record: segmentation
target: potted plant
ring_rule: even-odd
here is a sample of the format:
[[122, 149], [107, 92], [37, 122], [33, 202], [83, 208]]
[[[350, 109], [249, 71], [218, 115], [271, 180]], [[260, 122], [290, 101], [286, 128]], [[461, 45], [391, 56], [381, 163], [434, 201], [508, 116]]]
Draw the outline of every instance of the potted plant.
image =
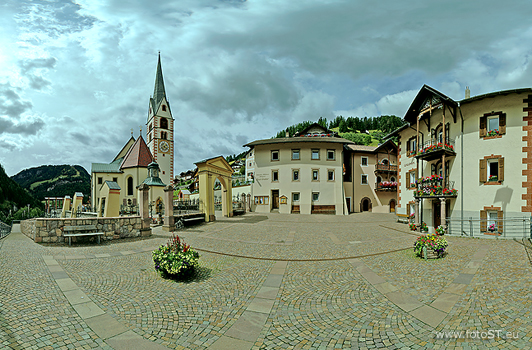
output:
[[152, 258], [155, 266], [155, 270], [160, 273], [164, 277], [175, 279], [185, 277], [192, 274], [197, 266], [199, 265], [199, 254], [190, 248], [190, 245], [185, 244], [177, 235], [173, 235], [167, 244], [162, 245], [156, 250], [152, 252]]
[[428, 235], [423, 235], [417, 238], [414, 244], [414, 251], [416, 255], [425, 258], [423, 259], [439, 258], [443, 257], [448, 244], [445, 238], [437, 236], [436, 234], [426, 234]]
[[497, 227], [496, 227], [495, 223], [493, 223], [488, 226], [488, 231], [491, 232], [495, 232], [497, 231]]
[[428, 228], [425, 222], [422, 222], [421, 227], [421, 232], [428, 232]]
[[445, 228], [441, 225], [439, 226], [438, 226], [435, 230], [438, 235], [440, 235], [440, 236], [445, 234]]
[[490, 175], [492, 176], [489, 176], [488, 181], [493, 182], [499, 181], [498, 180], [498, 176], [494, 175]]

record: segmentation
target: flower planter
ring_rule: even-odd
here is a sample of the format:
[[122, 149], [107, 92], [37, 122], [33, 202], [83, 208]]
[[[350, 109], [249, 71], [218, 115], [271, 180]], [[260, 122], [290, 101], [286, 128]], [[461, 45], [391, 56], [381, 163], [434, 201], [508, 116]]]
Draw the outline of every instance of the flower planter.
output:
[[443, 257], [444, 252], [439, 253], [432, 249], [425, 247], [423, 247], [422, 257], [425, 259], [435, 259]]

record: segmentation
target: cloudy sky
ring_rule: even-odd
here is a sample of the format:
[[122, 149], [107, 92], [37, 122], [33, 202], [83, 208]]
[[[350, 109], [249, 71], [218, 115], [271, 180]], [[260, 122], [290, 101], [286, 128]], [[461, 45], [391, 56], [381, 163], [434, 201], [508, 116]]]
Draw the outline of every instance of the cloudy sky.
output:
[[177, 1], [151, 0], [49, 0], [0, 0], [0, 162], [11, 176], [25, 168], [48, 164], [80, 164], [90, 171], [91, 162], [110, 162], [129, 138], [132, 130], [137, 138], [141, 125], [145, 134], [149, 98], [153, 91], [158, 50], [161, 54], [167, 95], [176, 121], [176, 172], [192, 168], [194, 162], [208, 157], [240, 153], [245, 142], [274, 136], [276, 132], [298, 122], [325, 118], [394, 114], [402, 117], [420, 87], [427, 84], [456, 99], [463, 99], [465, 86], [470, 86], [472, 95], [501, 90], [532, 86], [532, 29], [530, 1], [413, 1], [306, 0], [302, 1], [270, 0], [181, 0]]

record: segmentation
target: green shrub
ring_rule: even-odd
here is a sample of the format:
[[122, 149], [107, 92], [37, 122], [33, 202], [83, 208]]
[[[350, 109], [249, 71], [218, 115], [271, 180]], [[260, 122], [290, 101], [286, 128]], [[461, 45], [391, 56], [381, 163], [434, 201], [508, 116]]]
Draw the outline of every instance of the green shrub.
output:
[[163, 275], [163, 277], [176, 278], [180, 278], [194, 273], [195, 268], [199, 266], [199, 255], [195, 250], [190, 249], [190, 245], [185, 244], [177, 235], [173, 235], [167, 244], [161, 246], [156, 250], [152, 252], [152, 256], [155, 266], [155, 270]]

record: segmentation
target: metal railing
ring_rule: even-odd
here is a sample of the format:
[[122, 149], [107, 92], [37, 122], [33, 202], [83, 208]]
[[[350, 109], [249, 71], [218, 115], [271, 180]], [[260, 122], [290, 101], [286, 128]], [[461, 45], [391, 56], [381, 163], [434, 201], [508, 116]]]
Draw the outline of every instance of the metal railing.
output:
[[193, 213], [202, 213], [203, 211], [203, 206], [202, 202], [198, 199], [193, 199], [191, 200], [174, 200], [173, 203], [174, 215], [186, 214]]
[[[458, 218], [446, 218], [448, 229], [447, 233], [451, 235], [460, 236], [483, 237], [519, 238], [532, 238], [532, 222], [530, 217], [517, 217], [491, 220], [469, 217], [462, 220]], [[493, 222], [495, 228], [492, 230], [488, 229]]]
[[4, 238], [5, 237], [10, 234], [11, 230], [11, 226], [4, 223], [0, 221], [0, 239]]
[[431, 139], [431, 140], [424, 142], [419, 149], [417, 153], [417, 155], [422, 155], [441, 150], [448, 150], [454, 152], [455, 152], [454, 146], [455, 146], [454, 140], [445, 140], [445, 142], [439, 142], [439, 140]]

